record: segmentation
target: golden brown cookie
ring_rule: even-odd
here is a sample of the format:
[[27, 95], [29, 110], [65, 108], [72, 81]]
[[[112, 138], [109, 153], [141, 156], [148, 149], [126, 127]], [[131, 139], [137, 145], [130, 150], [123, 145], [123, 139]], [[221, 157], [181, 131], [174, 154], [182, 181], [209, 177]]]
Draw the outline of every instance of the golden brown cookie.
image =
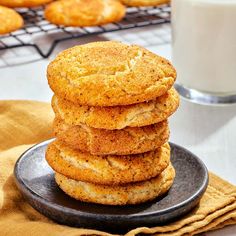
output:
[[7, 8], [7, 7], [0, 6], [0, 34], [4, 34], [12, 32], [22, 27], [24, 23], [23, 20], [23, 19], [15, 10]]
[[72, 26], [91, 26], [107, 24], [108, 23], [120, 21], [125, 15], [125, 8], [119, 1], [113, 0], [61, 0], [52, 3], [48, 5], [45, 11], [45, 16], [48, 21], [52, 23], [57, 25]]
[[72, 179], [87, 182], [110, 185], [115, 185], [146, 180], [154, 177], [159, 174], [168, 166], [170, 159], [170, 147], [167, 143], [154, 151], [141, 154], [121, 156], [110, 155], [106, 156], [100, 156], [92, 155], [88, 153], [84, 153], [77, 150], [74, 150], [56, 141], [55, 141], [49, 145], [46, 154], [46, 159], [50, 166], [56, 171]]
[[128, 45], [113, 41], [108, 41], [104, 42], [96, 42], [74, 47], [64, 51], [59, 54], [54, 61], [49, 64], [47, 72], [48, 81], [51, 88], [57, 96], [61, 97], [80, 105], [97, 106], [107, 106], [126, 105], [138, 103], [151, 100], [166, 93], [168, 89], [172, 86], [176, 78], [176, 72], [169, 61], [139, 46], [133, 45]]
[[55, 177], [56, 181], [59, 186], [65, 193], [74, 198], [81, 201], [109, 205], [120, 205], [137, 204], [152, 200], [157, 197], [162, 195], [168, 191], [172, 185], [174, 180], [175, 175], [175, 171], [171, 163], [160, 175], [151, 179], [147, 181], [139, 182], [123, 185], [113, 186], [94, 184], [80, 181], [76, 181], [60, 174], [56, 172]]
[[54, 96], [52, 100], [52, 106], [54, 111], [56, 115], [62, 118], [67, 124], [72, 125], [85, 125], [96, 128], [113, 130], [116, 129], [123, 129], [126, 127], [137, 127], [146, 126], [151, 124], [158, 123], [166, 119], [175, 112], [179, 105], [179, 96], [176, 90], [172, 88], [165, 94], [155, 100], [150, 101], [131, 105], [124, 106], [106, 107], [92, 107], [86, 106], [76, 105], [71, 102], [65, 100], [58, 97]]
[[64, 121], [59, 118], [55, 118], [53, 128], [54, 126], [54, 133], [57, 138], [68, 146], [74, 149], [78, 149], [84, 152], [88, 152], [94, 155], [125, 155], [142, 153], [154, 150], [156, 149], [168, 141], [169, 135], [169, 129], [167, 120], [162, 122], [147, 126], [141, 127], [128, 127], [124, 129], [120, 130], [113, 130], [97, 129], [89, 127], [85, 125], [79, 125], [73, 126], [67, 125]]
[[20, 7], [32, 7], [42, 5], [50, 2], [53, 0], [0, 0], [0, 5], [2, 5], [15, 8]]
[[169, 3], [171, 1], [169, 0], [122, 0], [120, 1], [126, 5], [131, 6], [156, 6]]

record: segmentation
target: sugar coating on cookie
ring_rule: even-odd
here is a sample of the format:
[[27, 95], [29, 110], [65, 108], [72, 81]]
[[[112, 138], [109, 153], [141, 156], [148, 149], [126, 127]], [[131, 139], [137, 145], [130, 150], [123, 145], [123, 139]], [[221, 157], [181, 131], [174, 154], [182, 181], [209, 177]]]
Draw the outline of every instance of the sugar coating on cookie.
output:
[[171, 1], [169, 0], [122, 0], [120, 1], [126, 5], [131, 6], [156, 6], [169, 3]]
[[111, 186], [95, 184], [80, 181], [76, 181], [58, 173], [55, 174], [55, 178], [57, 183], [62, 190], [67, 194], [72, 197], [78, 200], [86, 202], [91, 202], [100, 204], [113, 205], [120, 205], [137, 204], [148, 201], [152, 200], [155, 198], [164, 194], [169, 190], [173, 183], [175, 176], [175, 171], [171, 163], [161, 174], [147, 181], [140, 182], [129, 184], [117, 186]]
[[0, 5], [6, 6], [9, 7], [17, 8], [18, 7], [32, 7], [42, 5], [50, 2], [53, 0], [0, 0]]
[[98, 156], [72, 149], [56, 141], [49, 145], [46, 154], [46, 159], [51, 167], [56, 171], [72, 179], [99, 184], [114, 185], [129, 183], [146, 180], [156, 176], [162, 172], [168, 165], [170, 160], [170, 145], [167, 143], [153, 151], [140, 154], [123, 156], [117, 155]]
[[125, 155], [142, 153], [154, 150], [156, 149], [168, 141], [169, 135], [169, 129], [167, 120], [162, 122], [147, 126], [141, 127], [128, 127], [121, 130], [114, 130], [98, 129], [89, 127], [85, 125], [70, 125], [66, 124], [63, 120], [58, 117], [56, 117], [53, 123], [53, 128], [55, 136], [62, 142], [68, 146], [74, 149], [78, 149], [82, 151], [91, 153], [93, 155]]
[[130, 105], [125, 106], [103, 107], [93, 107], [75, 104], [59, 97], [60, 96], [54, 96], [52, 100], [52, 107], [56, 115], [62, 118], [67, 124], [72, 125], [85, 125], [96, 128], [113, 130], [116, 129], [122, 129], [126, 127], [140, 127], [149, 125], [160, 122], [167, 119], [171, 115], [175, 112], [179, 105], [179, 96], [176, 90], [173, 88], [163, 95], [154, 100], [146, 102]]
[[166, 93], [172, 86], [176, 78], [176, 71], [169, 61], [149, 51], [142, 47], [134, 45], [128, 45], [114, 41], [107, 41], [103, 42], [96, 42], [74, 47], [61, 52], [54, 61], [49, 64], [47, 72], [48, 81], [51, 88], [57, 96], [62, 97], [77, 104], [92, 106], [111, 106], [135, 104], [154, 99]]
[[120, 21], [124, 17], [125, 13], [125, 8], [119, 1], [113, 0], [61, 0], [52, 3], [48, 5], [45, 11], [45, 16], [48, 21], [54, 24], [68, 26], [93, 26], [106, 24], [108, 23]]
[[15, 10], [7, 8], [7, 7], [0, 6], [0, 34], [6, 34], [14, 31], [22, 27], [24, 23], [23, 19]]

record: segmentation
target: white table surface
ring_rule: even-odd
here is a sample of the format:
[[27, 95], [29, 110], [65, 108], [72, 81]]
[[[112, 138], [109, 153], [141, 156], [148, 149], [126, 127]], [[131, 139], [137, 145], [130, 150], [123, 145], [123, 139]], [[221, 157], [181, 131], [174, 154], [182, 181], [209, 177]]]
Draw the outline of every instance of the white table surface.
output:
[[[46, 75], [46, 68], [49, 62], [60, 51], [79, 43], [83, 43], [91, 41], [115, 39], [130, 43], [134, 43], [142, 45], [155, 52], [170, 59], [171, 59], [170, 32], [169, 24], [164, 26], [155, 26], [132, 30], [106, 34], [82, 39], [83, 40], [73, 40], [62, 43], [58, 46], [52, 56], [48, 59], [40, 59], [32, 49], [21, 49], [10, 51], [0, 52], [0, 99], [29, 99], [50, 102], [52, 94], [47, 84]], [[210, 171], [212, 171], [227, 180], [236, 185], [236, 105], [221, 107], [212, 107], [194, 104], [187, 101], [181, 100], [181, 105], [177, 112], [170, 118], [171, 134], [171, 141], [181, 145], [190, 150], [201, 158], [205, 163]], [[211, 236], [236, 236], [236, 226], [231, 226], [224, 229], [205, 234]], [[35, 60], [34, 62], [27, 62], [20, 65], [23, 61], [30, 61]]]

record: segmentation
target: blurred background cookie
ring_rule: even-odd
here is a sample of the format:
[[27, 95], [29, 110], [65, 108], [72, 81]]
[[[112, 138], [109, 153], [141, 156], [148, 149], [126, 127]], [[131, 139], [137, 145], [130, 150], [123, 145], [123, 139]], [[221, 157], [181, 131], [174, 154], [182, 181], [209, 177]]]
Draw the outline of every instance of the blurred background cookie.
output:
[[7, 8], [7, 7], [0, 6], [0, 34], [4, 34], [12, 32], [22, 27], [24, 23], [23, 19], [15, 10]]
[[32, 7], [42, 5], [50, 2], [53, 0], [0, 0], [0, 5], [16, 8], [19, 7]]
[[45, 16], [48, 21], [52, 23], [57, 25], [72, 26], [92, 26], [101, 25], [113, 22], [120, 21], [125, 15], [125, 8], [119, 1], [113, 0], [61, 0], [52, 3], [48, 5], [45, 11]]
[[170, 2], [170, 0], [122, 0], [120, 1], [126, 5], [131, 6], [157, 6], [162, 4], [166, 4]]

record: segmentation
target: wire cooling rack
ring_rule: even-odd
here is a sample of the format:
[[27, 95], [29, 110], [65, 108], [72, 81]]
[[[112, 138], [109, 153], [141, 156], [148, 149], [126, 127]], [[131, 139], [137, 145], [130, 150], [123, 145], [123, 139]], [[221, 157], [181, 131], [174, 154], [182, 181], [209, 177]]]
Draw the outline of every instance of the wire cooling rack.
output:
[[18, 12], [23, 16], [25, 23], [24, 28], [10, 34], [6, 35], [0, 37], [0, 50], [4, 50], [13, 48], [24, 47], [32, 47], [42, 56], [40, 57], [46, 58], [50, 56], [57, 44], [63, 41], [71, 39], [75, 39], [86, 36], [99, 34], [146, 26], [161, 24], [170, 22], [170, 5], [162, 5], [164, 6], [156, 7], [141, 8], [131, 7], [127, 8], [127, 13], [125, 18], [121, 21], [117, 23], [108, 24], [103, 26], [89, 27], [66, 27], [58, 26], [51, 24], [45, 20], [44, 15], [44, 8], [42, 7], [35, 8], [29, 9], [19, 9]]

